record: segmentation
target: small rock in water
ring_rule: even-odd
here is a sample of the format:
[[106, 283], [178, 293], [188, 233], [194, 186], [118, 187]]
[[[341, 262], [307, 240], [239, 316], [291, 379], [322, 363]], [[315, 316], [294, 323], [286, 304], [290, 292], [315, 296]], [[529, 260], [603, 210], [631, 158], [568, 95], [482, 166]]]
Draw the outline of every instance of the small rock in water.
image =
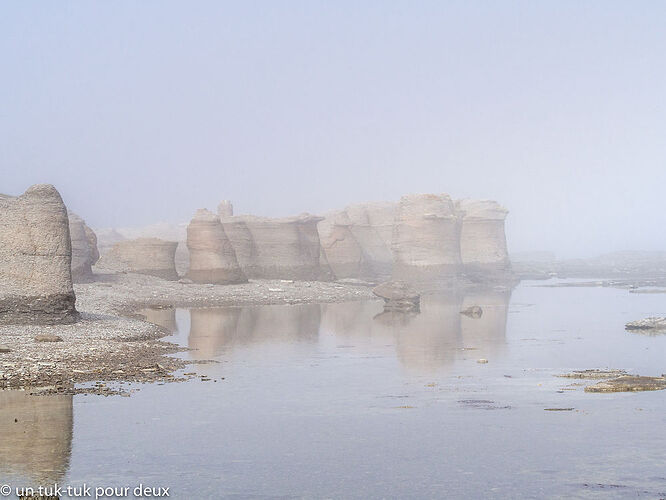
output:
[[35, 342], [62, 342], [63, 340], [62, 338], [56, 335], [52, 334], [39, 334], [34, 337]]
[[647, 318], [627, 323], [625, 326], [625, 330], [637, 330], [655, 332], [666, 333], [666, 318], [662, 317], [649, 317]]
[[565, 374], [559, 375], [557, 376], [564, 378], [587, 379], [605, 379], [618, 377], [622, 376], [627, 375], [627, 372], [623, 370], [613, 369], [607, 369], [603, 370], [597, 369], [588, 369], [586, 370], [580, 370]]
[[467, 316], [471, 318], [477, 319], [481, 317], [483, 313], [483, 309], [479, 306], [471, 306], [461, 311], [460, 312], [460, 313]]
[[420, 312], [420, 295], [406, 283], [402, 281], [389, 281], [381, 284], [373, 289], [373, 293], [377, 296], [383, 298], [385, 302], [384, 309], [385, 312]]
[[0, 353], [7, 353], [11, 352], [11, 350], [8, 346], [4, 344], [0, 344]]
[[484, 358], [481, 358], [477, 360], [477, 363], [482, 364], [487, 364], [488, 362], [488, 360]]
[[666, 377], [654, 377], [630, 375], [625, 375], [609, 380], [603, 381], [591, 386], [585, 387], [585, 392], [627, 392], [648, 391], [661, 390], [666, 389]]

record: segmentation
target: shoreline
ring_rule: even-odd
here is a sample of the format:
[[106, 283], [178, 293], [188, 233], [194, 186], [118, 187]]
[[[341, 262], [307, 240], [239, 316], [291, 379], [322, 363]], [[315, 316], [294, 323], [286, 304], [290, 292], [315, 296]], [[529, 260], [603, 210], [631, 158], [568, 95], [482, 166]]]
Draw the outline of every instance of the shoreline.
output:
[[[285, 280], [259, 280], [237, 285], [210, 285], [169, 281], [146, 275], [118, 273], [114, 274], [95, 274], [95, 281], [74, 285], [80, 319], [76, 323], [64, 325], [0, 325], [0, 341], [10, 352], [0, 352], [0, 389], [22, 389], [34, 394], [73, 394], [130, 395], [121, 386], [126, 383], [178, 382], [197, 377], [194, 366], [208, 361], [190, 361], [167, 355], [189, 350], [164, 340], [171, 332], [147, 320], [136, 311], [144, 308], [187, 307], [211, 307], [340, 302], [359, 300], [377, 300], [368, 286], [328, 282], [304, 282]], [[63, 341], [37, 342], [34, 337], [45, 334], [58, 336]], [[175, 373], [189, 367], [189, 374]]]

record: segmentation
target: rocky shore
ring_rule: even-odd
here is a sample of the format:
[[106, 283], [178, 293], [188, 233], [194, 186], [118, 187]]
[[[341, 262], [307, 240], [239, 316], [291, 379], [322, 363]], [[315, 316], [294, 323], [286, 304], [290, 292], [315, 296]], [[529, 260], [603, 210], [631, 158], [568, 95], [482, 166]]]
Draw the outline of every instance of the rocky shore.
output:
[[370, 287], [330, 282], [306, 282], [282, 280], [259, 280], [237, 285], [215, 285], [170, 281], [147, 275], [118, 273], [114, 274], [95, 274], [93, 282], [75, 285], [76, 306], [82, 317], [77, 323], [62, 325], [0, 325], [0, 388], [24, 389], [38, 394], [73, 394], [77, 393], [112, 394], [127, 393], [121, 387], [124, 382], [154, 382], [181, 381], [196, 376], [196, 369], [188, 366], [193, 363], [169, 355], [186, 349], [160, 339], [169, 333], [158, 326], [144, 321], [135, 311], [147, 307], [206, 307], [232, 305], [297, 304], [375, 299]]

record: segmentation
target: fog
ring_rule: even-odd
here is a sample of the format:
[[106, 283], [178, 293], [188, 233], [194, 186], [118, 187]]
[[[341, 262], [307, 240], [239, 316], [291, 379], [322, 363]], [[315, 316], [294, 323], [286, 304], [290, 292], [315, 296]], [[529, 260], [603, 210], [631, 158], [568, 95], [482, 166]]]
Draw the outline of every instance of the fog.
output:
[[221, 199], [233, 200], [237, 213], [284, 215], [306, 211], [318, 213], [360, 200], [394, 200], [409, 192], [447, 192], [453, 197], [495, 198], [508, 208], [507, 235], [510, 251], [551, 250], [561, 257], [584, 256], [625, 249], [665, 250], [666, 105], [666, 2], [561, 1], [543, 2], [314, 2], [169, 2], [161, 0], [114, 2], [4, 2], [0, 8], [0, 193], [19, 194], [33, 183], [54, 183], [69, 206], [95, 227], [142, 225], [160, 221], [187, 221], [198, 207], [214, 208]]

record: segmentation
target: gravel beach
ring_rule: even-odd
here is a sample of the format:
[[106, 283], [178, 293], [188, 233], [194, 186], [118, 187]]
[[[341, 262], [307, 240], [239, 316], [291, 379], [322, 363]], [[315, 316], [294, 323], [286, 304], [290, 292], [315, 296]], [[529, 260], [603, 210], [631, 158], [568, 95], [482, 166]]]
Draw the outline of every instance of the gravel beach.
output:
[[145, 321], [136, 311], [148, 307], [208, 307], [232, 305], [291, 304], [353, 301], [375, 298], [370, 287], [330, 282], [299, 282], [279, 280], [260, 280], [238, 285], [206, 285], [164, 280], [159, 278], [131, 273], [97, 274], [93, 282], [75, 285], [76, 307], [81, 314], [80, 320], [75, 324], [46, 326], [22, 325], [0, 325], [0, 388], [24, 389], [37, 394], [64, 394], [87, 393], [107, 395], [128, 393], [123, 387], [124, 382], [155, 382], [180, 381], [197, 376], [191, 363], [168, 355], [185, 349], [160, 339], [169, 333], [158, 326]]

